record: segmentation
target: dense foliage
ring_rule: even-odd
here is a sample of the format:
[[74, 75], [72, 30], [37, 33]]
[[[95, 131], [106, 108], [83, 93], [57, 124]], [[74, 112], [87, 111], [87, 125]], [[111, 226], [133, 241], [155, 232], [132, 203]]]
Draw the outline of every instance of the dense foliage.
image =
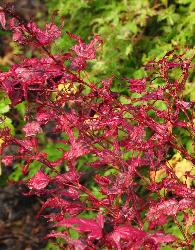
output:
[[[0, 22], [3, 29], [13, 32], [12, 40], [19, 44], [32, 47], [34, 55], [32, 58], [20, 57], [17, 64], [12, 65], [9, 71], [0, 73], [0, 87], [7, 95], [4, 104], [11, 107], [12, 111], [18, 110], [14, 117], [14, 122], [18, 121], [18, 130], [15, 136], [9, 118], [2, 115], [0, 137], [2, 162], [4, 166], [19, 165], [22, 170], [21, 181], [29, 188], [25, 195], [36, 195], [42, 198], [43, 204], [38, 216], [44, 216], [56, 229], [46, 237], [64, 239], [58, 244], [65, 249], [157, 249], [168, 246], [173, 248], [192, 249], [194, 213], [194, 168], [195, 158], [193, 141], [195, 132], [194, 115], [194, 101], [184, 97], [185, 86], [194, 66], [193, 57], [188, 54], [181, 54], [176, 51], [171, 51], [159, 59], [153, 60], [146, 64], [144, 76], [138, 79], [129, 78], [128, 74], [120, 78], [113, 75], [102, 80], [97, 80], [98, 74], [90, 70], [90, 61], [95, 59], [97, 50], [102, 51], [103, 39], [96, 34], [87, 45], [80, 37], [69, 32], [66, 33], [74, 43], [70, 50], [53, 54], [52, 43], [61, 36], [61, 29], [53, 23], [46, 24], [42, 30], [32, 21], [26, 23], [11, 7], [0, 8]], [[180, 236], [166, 231], [170, 222], [180, 230]], [[178, 132], [180, 129], [192, 142], [188, 148]], [[124, 86], [127, 92], [121, 93], [116, 86]], [[24, 122], [19, 121], [23, 111]], [[50, 150], [45, 149], [46, 144], [50, 145]]]

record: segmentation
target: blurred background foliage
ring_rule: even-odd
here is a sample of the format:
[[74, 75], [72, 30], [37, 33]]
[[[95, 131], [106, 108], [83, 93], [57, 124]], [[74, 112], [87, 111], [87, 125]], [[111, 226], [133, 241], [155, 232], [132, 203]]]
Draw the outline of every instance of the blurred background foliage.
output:
[[[39, 22], [40, 26], [54, 19], [56, 23], [60, 25], [63, 19], [64, 24], [62, 37], [53, 45], [52, 50], [55, 53], [65, 53], [73, 44], [66, 34], [66, 31], [77, 34], [86, 42], [90, 41], [95, 34], [100, 35], [104, 42], [103, 48], [99, 52], [95, 61], [89, 65], [90, 79], [99, 81], [104, 78], [113, 75], [118, 79], [123, 76], [134, 78], [144, 77], [146, 75], [142, 66], [151, 60], [162, 58], [167, 52], [173, 49], [177, 49], [182, 52], [186, 52], [191, 58], [195, 53], [195, 0], [43, 0], [17, 0], [16, 4], [19, 12], [23, 14], [26, 19], [32, 18]], [[17, 134], [21, 137], [21, 128], [24, 124], [25, 107], [25, 103], [18, 105], [14, 108], [10, 107], [10, 100], [0, 93], [0, 122], [0, 129], [5, 126], [10, 128], [13, 134]], [[0, 40], [1, 44], [0, 55], [0, 69], [5, 72], [11, 65], [17, 61], [15, 54], [20, 53], [22, 49], [11, 42], [9, 33], [0, 30]], [[42, 135], [41, 141], [43, 151], [47, 152], [50, 158], [54, 158], [59, 157], [58, 145], [54, 146], [51, 138], [46, 138]], [[192, 73], [186, 86], [185, 95], [185, 100], [195, 100], [195, 72]], [[193, 144], [193, 139], [181, 128], [177, 133], [190, 153], [195, 154], [195, 150]], [[13, 166], [9, 179], [16, 181], [22, 177], [21, 164]], [[87, 158], [82, 158], [78, 163], [78, 170], [86, 170], [86, 163], [91, 160]], [[32, 162], [30, 174], [32, 176], [40, 167], [40, 163]], [[89, 186], [96, 196], [100, 195], [97, 188], [93, 182]], [[124, 86], [116, 84], [116, 88], [120, 92], [128, 94]], [[28, 57], [32, 56], [34, 52], [24, 48], [23, 50]], [[5, 185], [5, 176], [0, 176], [0, 185]], [[173, 225], [167, 225], [167, 232], [173, 231]], [[47, 249], [58, 249], [49, 244]], [[179, 233], [178, 228], [174, 229], [178, 235]], [[89, 217], [94, 215], [85, 215]], [[164, 249], [172, 249], [165, 247]]]

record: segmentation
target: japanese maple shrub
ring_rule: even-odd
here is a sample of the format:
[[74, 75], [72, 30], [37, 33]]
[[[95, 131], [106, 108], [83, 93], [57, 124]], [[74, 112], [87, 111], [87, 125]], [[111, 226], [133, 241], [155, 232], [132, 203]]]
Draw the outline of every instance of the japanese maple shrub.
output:
[[[30, 46], [37, 51], [32, 58], [20, 58], [19, 62], [11, 67], [9, 71], [0, 73], [0, 87], [9, 97], [13, 108], [20, 103], [24, 103], [26, 107], [25, 119], [26, 123], [18, 134], [12, 135], [6, 125], [0, 131], [2, 161], [5, 166], [21, 162], [24, 176], [23, 181], [29, 189], [28, 194], [42, 197], [43, 204], [38, 216], [43, 216], [50, 222], [54, 229], [47, 238], [63, 238], [62, 249], [157, 249], [167, 245], [174, 248], [192, 249], [194, 236], [192, 231], [194, 204], [194, 153], [189, 152], [182, 142], [179, 129], [193, 138], [195, 133], [194, 116], [194, 102], [185, 100], [183, 94], [186, 82], [193, 66], [192, 59], [172, 51], [168, 53], [160, 60], [154, 60], [146, 65], [147, 76], [141, 79], [133, 79], [123, 78], [117, 83], [128, 86], [128, 93], [122, 94], [113, 87], [116, 80], [114, 76], [97, 82], [90, 80], [90, 74], [85, 73], [88, 62], [96, 58], [96, 51], [104, 44], [97, 34], [88, 45], [76, 34], [67, 33], [70, 38], [74, 40], [75, 44], [66, 54], [52, 54], [49, 45], [61, 36], [60, 28], [52, 23], [46, 24], [44, 30], [40, 29], [33, 21], [26, 22], [9, 6], [0, 9], [0, 22], [3, 30], [10, 30], [13, 34], [13, 40], [21, 45]], [[60, 156], [52, 161], [48, 155], [43, 149], [42, 141], [43, 137], [59, 145]], [[168, 224], [173, 222], [181, 233], [181, 237], [165, 232]], [[33, 162], [39, 162], [40, 168], [33, 177], [29, 178], [29, 169]], [[182, 163], [188, 165], [184, 170]], [[78, 233], [72, 237], [75, 229]], [[62, 227], [61, 232], [56, 229]]]

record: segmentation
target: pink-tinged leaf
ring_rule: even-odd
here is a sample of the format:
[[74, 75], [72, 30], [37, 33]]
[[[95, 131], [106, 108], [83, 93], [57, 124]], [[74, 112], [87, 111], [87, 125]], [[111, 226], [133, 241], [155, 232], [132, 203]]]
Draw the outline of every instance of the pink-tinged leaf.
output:
[[23, 35], [21, 29], [16, 27], [13, 32], [12, 40], [16, 42], [18, 42], [22, 44], [23, 43], [25, 43], [25, 39], [24, 41]]
[[50, 121], [54, 119], [55, 117], [54, 112], [53, 114], [52, 110], [50, 111], [44, 110], [40, 110], [42, 111], [37, 112], [36, 117], [37, 122], [40, 124], [44, 124], [45, 125], [50, 119]]
[[76, 57], [78, 58], [74, 58], [72, 61], [71, 65], [71, 69], [72, 69], [79, 72], [85, 69], [87, 65], [86, 60], [82, 57]]
[[192, 188], [188, 188], [187, 185], [180, 183], [178, 183], [175, 179], [165, 178], [163, 182], [164, 187], [170, 190], [176, 195], [183, 198], [190, 198], [195, 196], [195, 190]]
[[60, 37], [61, 33], [60, 29], [54, 24], [47, 24], [45, 25], [45, 29], [44, 31], [39, 28], [34, 22], [29, 22], [26, 27], [23, 25], [16, 25], [15, 22], [15, 18], [10, 26], [10, 27], [13, 31], [13, 40], [21, 44], [30, 44], [37, 47], [41, 46], [45, 46], [50, 44], [51, 42]]
[[102, 214], [98, 214], [97, 217], [97, 222], [102, 229], [103, 229], [104, 225], [104, 216]]
[[86, 146], [85, 147], [83, 142], [76, 141], [73, 141], [72, 146], [72, 147], [69, 151], [64, 153], [64, 159], [66, 160], [70, 160], [70, 161], [78, 158], [91, 152], [90, 151]]
[[124, 78], [124, 80], [127, 80], [130, 84], [130, 91], [140, 93], [144, 92], [146, 88], [146, 80], [147, 80], [146, 78], [140, 79], [130, 79]]
[[53, 181], [60, 184], [65, 185], [69, 183], [76, 183], [74, 182], [78, 183], [80, 177], [80, 173], [79, 175], [78, 173], [73, 171], [69, 171], [69, 172], [62, 174], [60, 174], [55, 177], [53, 177]]
[[95, 177], [95, 181], [100, 185], [103, 186], [108, 186], [111, 182], [111, 181], [108, 177], [102, 176], [100, 176], [96, 175]]
[[[53, 197], [55, 198], [50, 198], [43, 204], [41, 209], [38, 215], [39, 216], [45, 208], [59, 209], [64, 212], [67, 212], [69, 215], [74, 216], [75, 216], [82, 212], [85, 208], [85, 204], [84, 204], [80, 202], [74, 201], [70, 201], [57, 197]], [[67, 198], [69, 198], [68, 196]]]
[[61, 32], [57, 26], [53, 24], [46, 24], [45, 26], [45, 30], [43, 31], [40, 29], [38, 27], [35, 23], [32, 22], [28, 24], [28, 28], [32, 31], [33, 34], [36, 38], [40, 44], [36, 44], [39, 46], [44, 46], [49, 44], [54, 40], [60, 37], [61, 33]]
[[37, 122], [31, 122], [27, 123], [24, 127], [23, 130], [25, 133], [27, 137], [34, 136], [40, 132], [41, 132], [41, 128], [39, 123]]
[[58, 208], [62, 209], [68, 206], [69, 204], [69, 202], [64, 200], [64, 199], [57, 197], [53, 197], [55, 198], [50, 198], [46, 200], [46, 201], [42, 206], [39, 212], [38, 216], [39, 218], [39, 216], [45, 208]]
[[[115, 228], [113, 232], [108, 235], [108, 241], [114, 242], [115, 243], [115, 247], [117, 247], [117, 250], [121, 250], [123, 249], [121, 246], [121, 240], [123, 241], [132, 242], [131, 247], [134, 245], [138, 246], [137, 250], [138, 248], [139, 250], [139, 246], [141, 246], [143, 239], [148, 234], [136, 228], [129, 225], [125, 225], [127, 226], [119, 226]], [[134, 248], [130, 248], [130, 249], [134, 249]]]
[[29, 180], [28, 185], [29, 188], [32, 189], [40, 190], [45, 188], [49, 183], [50, 182], [50, 178], [47, 176], [49, 175], [47, 175], [40, 170], [35, 174], [35, 176]]
[[166, 243], [173, 242], [179, 239], [175, 236], [170, 234], [166, 234], [159, 232], [157, 232], [153, 234], [149, 237], [152, 239], [154, 239], [157, 244], [162, 243]]
[[178, 210], [183, 210], [188, 208], [193, 207], [195, 206], [195, 201], [191, 199], [183, 198], [185, 199], [180, 200], [178, 204]]
[[62, 70], [60, 66], [56, 64], [54, 60], [48, 57], [44, 57], [40, 59], [36, 58], [30, 58], [26, 59], [19, 65], [11, 67], [10, 71], [9, 72], [16, 82], [16, 80], [17, 80], [21, 82], [23, 87], [24, 86], [28, 87], [35, 84], [35, 82], [40, 84], [41, 85], [45, 86], [45, 82], [48, 78], [52, 77], [56, 77], [60, 75], [62, 75]]
[[14, 16], [13, 18], [10, 18], [8, 22], [9, 29], [12, 30], [16, 27], [17, 27], [17, 20]]
[[189, 102], [181, 101], [177, 101], [177, 103], [181, 108], [185, 109], [189, 109], [191, 105], [191, 103]]
[[187, 125], [187, 122], [183, 121], [178, 121], [174, 123], [174, 126], [181, 127], [187, 127], [188, 123]]
[[143, 100], [149, 100], [154, 99], [158, 100], [162, 99], [164, 94], [162, 88], [158, 87], [157, 91], [155, 91], [148, 93], [141, 98]]
[[96, 49], [102, 45], [102, 41], [100, 37], [98, 36], [94, 36], [93, 40], [88, 44], [85, 44], [80, 37], [77, 36], [70, 33], [67, 34], [72, 38], [77, 41], [77, 43], [72, 49], [76, 54], [79, 57], [85, 58], [86, 60], [90, 60], [95, 59], [96, 55]]
[[5, 28], [6, 30], [5, 24], [6, 26], [6, 21], [5, 14], [2, 7], [0, 7], [0, 23], [4, 30]]
[[147, 214], [147, 219], [151, 222], [150, 227], [151, 228], [152, 228], [157, 225], [162, 225], [166, 223], [168, 215], [169, 216], [176, 216], [177, 212], [181, 210], [183, 210], [192, 206], [193, 201], [190, 199], [183, 199], [178, 202], [177, 200], [173, 199], [168, 199], [170, 200], [160, 202], [155, 205], [151, 206], [148, 213]]
[[49, 23], [51, 24], [46, 24], [45, 27], [45, 34], [47, 37], [47, 39], [46, 44], [51, 43], [49, 42], [59, 38], [61, 35], [61, 31], [55, 24]]
[[89, 240], [100, 239], [102, 238], [103, 220], [103, 216], [101, 214], [96, 220], [94, 219], [88, 219], [72, 218], [68, 218], [63, 220], [56, 224], [58, 225], [55, 226], [64, 226], [69, 228], [72, 227], [82, 233], [89, 233], [88, 236], [88, 238]]
[[121, 250], [125, 248], [123, 247], [128, 244], [129, 249], [135, 250], [139, 250], [142, 246], [148, 246], [155, 247], [151, 249], [159, 249], [160, 244], [163, 243], [173, 242], [173, 241], [177, 240], [177, 237], [168, 234], [168, 235], [159, 232], [152, 234], [147, 233], [143, 231], [129, 225], [124, 225], [126, 226], [119, 226], [111, 233], [107, 236], [107, 240], [113, 242], [117, 248], [117, 250]]
[[75, 189], [70, 187], [67, 191], [61, 193], [61, 195], [65, 196], [70, 199], [74, 200], [78, 200], [80, 197], [80, 192], [79, 191]]

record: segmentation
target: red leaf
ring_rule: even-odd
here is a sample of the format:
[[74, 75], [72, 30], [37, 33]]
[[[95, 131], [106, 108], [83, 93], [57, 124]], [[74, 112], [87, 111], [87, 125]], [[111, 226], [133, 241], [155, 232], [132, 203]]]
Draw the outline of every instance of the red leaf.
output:
[[94, 219], [85, 219], [75, 218], [69, 218], [65, 219], [58, 223], [57, 222], [57, 226], [65, 226], [69, 228], [69, 227], [73, 227], [77, 230], [82, 233], [89, 233], [88, 235], [88, 239], [93, 240], [102, 238], [102, 231], [104, 222], [103, 221], [103, 216], [101, 215], [99, 215], [96, 220]]
[[69, 33], [67, 34], [73, 39], [77, 41], [77, 43], [72, 49], [76, 54], [78, 57], [82, 57], [86, 59], [86, 60], [90, 60], [95, 59], [96, 55], [96, 48], [100, 47], [102, 45], [102, 41], [100, 37], [98, 36], [94, 36], [93, 40], [88, 44], [85, 44], [80, 37], [77, 36], [73, 34]]
[[31, 189], [35, 189], [39, 190], [43, 189], [48, 185], [50, 180], [48, 176], [44, 173], [42, 171], [38, 171], [33, 178], [30, 179], [28, 183], [28, 187]]
[[107, 239], [112, 242], [114, 242], [117, 249], [118, 250], [124, 249], [123, 245], [125, 241], [129, 244], [128, 245], [129, 249], [135, 250], [139, 250], [143, 246], [147, 245], [148, 242], [153, 248], [151, 249], [160, 249], [156, 247], [158, 247], [160, 243], [171, 242], [175, 241], [177, 239], [175, 236], [171, 235], [167, 235], [159, 232], [152, 234], [147, 233], [129, 225], [125, 225], [127, 226], [120, 226], [116, 228], [115, 229], [108, 237]]
[[10, 27], [13, 31], [13, 40], [21, 44], [30, 44], [38, 47], [40, 46], [44, 46], [48, 45], [54, 40], [60, 37], [61, 33], [60, 29], [55, 25], [51, 23], [52, 24], [47, 24], [45, 25], [45, 29], [43, 32], [34, 22], [30, 22], [27, 24], [27, 28], [23, 25], [16, 25], [15, 22], [11, 22], [13, 23], [10, 26]]
[[181, 108], [185, 109], [189, 109], [191, 105], [191, 103], [189, 102], [181, 101], [177, 101], [177, 103]]
[[75, 216], [82, 212], [85, 208], [85, 205], [83, 203], [75, 201], [70, 201], [57, 197], [53, 197], [55, 198], [49, 198], [42, 206], [41, 210], [39, 212], [38, 216], [40, 215], [45, 208], [50, 208], [55, 209], [55, 208], [59, 209], [64, 212], [68, 212], [70, 216]]
[[[121, 246], [120, 241], [123, 240], [130, 242], [134, 245], [138, 246], [139, 247], [142, 243], [142, 241], [147, 234], [147, 233], [144, 232], [136, 228], [129, 225], [125, 225], [127, 226], [119, 226], [115, 228], [114, 232], [112, 232], [108, 237], [109, 242], [110, 240], [114, 242], [117, 248], [117, 250], [119, 250], [123, 249]], [[129, 248], [132, 249], [134, 249], [133, 248]], [[132, 247], [132, 245], [130, 246]], [[139, 249], [138, 247], [137, 249]]]
[[53, 177], [53, 181], [60, 184], [65, 185], [68, 183], [72, 182], [73, 183], [78, 182], [79, 178], [80, 177], [78, 173], [73, 171], [71, 172], [70, 170], [69, 172], [62, 174], [56, 175], [58, 176]]
[[40, 132], [41, 131], [40, 124], [37, 122], [30, 122], [28, 123], [24, 126], [23, 130], [25, 133], [27, 137], [33, 136]]
[[39, 110], [41, 111], [37, 112], [36, 117], [36, 119], [39, 124], [43, 124], [45, 125], [49, 120], [53, 120], [55, 116], [55, 115], [52, 110]]
[[67, 160], [73, 160], [89, 153], [91, 151], [86, 147], [84, 146], [82, 142], [78, 141], [73, 141], [72, 143], [72, 147], [68, 152], [64, 153], [64, 159]]
[[72, 60], [71, 67], [73, 70], [81, 71], [85, 69], [87, 65], [86, 60], [82, 57], [79, 57], [75, 58]]
[[165, 234], [160, 232], [155, 232], [157, 233], [152, 234], [150, 238], [153, 239], [154, 239], [157, 244], [161, 243], [165, 243], [172, 242], [177, 240], [177, 237], [173, 235], [169, 234]]
[[140, 79], [130, 79], [124, 78], [124, 80], [128, 80], [128, 81], [130, 84], [130, 90], [134, 92], [141, 93], [144, 91], [145, 91], [146, 85], [146, 78]]
[[108, 177], [102, 176], [100, 176], [96, 175], [95, 177], [95, 181], [100, 185], [103, 186], [108, 186], [111, 182], [111, 181]]
[[176, 215], [178, 211], [191, 207], [193, 202], [192, 201], [191, 199], [183, 199], [178, 202], [177, 200], [173, 199], [168, 199], [170, 200], [160, 202], [155, 205], [151, 206], [147, 215], [148, 220], [151, 222], [150, 227], [151, 228], [152, 228], [157, 225], [161, 225], [165, 224], [168, 216], [174, 216]]

